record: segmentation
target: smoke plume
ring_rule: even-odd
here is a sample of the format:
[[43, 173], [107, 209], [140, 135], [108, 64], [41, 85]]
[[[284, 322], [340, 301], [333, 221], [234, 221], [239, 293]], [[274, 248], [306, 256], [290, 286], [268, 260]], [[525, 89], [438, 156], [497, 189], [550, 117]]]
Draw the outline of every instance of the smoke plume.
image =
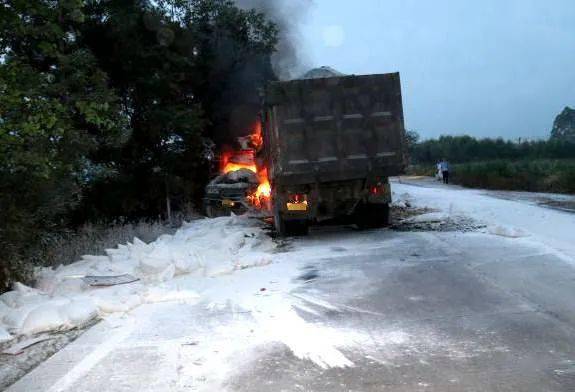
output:
[[[217, 108], [212, 119], [214, 129], [213, 140], [218, 147], [226, 145], [233, 146], [238, 137], [247, 135], [253, 131], [253, 127], [258, 118], [262, 103], [260, 92], [269, 80], [275, 79], [286, 80], [297, 78], [305, 72], [306, 61], [301, 44], [300, 28], [313, 0], [235, 0], [236, 5], [243, 9], [255, 9], [263, 14], [278, 27], [279, 35], [276, 51], [271, 58], [255, 56], [247, 60], [227, 76], [227, 81], [215, 106]], [[229, 50], [220, 50], [221, 62], [225, 63]]]
[[284, 80], [290, 79], [299, 76], [305, 71], [307, 65], [307, 60], [300, 44], [302, 40], [300, 29], [312, 3], [312, 0], [236, 0], [236, 4], [241, 8], [248, 9], [255, 9], [263, 13], [273, 22], [279, 27], [279, 40], [276, 53], [272, 56], [272, 63], [275, 72], [279, 79]]

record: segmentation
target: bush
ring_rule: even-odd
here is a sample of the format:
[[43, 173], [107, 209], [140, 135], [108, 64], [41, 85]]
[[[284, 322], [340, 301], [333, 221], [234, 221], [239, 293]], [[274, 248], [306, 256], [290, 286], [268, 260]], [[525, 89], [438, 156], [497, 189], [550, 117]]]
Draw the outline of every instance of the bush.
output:
[[[575, 194], [575, 160], [495, 160], [491, 161], [474, 162], [458, 164], [452, 164], [450, 179], [453, 183], [473, 188], [559, 193], [566, 193]], [[435, 176], [436, 170], [435, 165], [412, 165], [408, 167], [407, 174], [412, 175]]]
[[496, 161], [465, 163], [453, 165], [453, 182], [464, 186], [477, 188], [511, 190], [538, 192], [567, 193], [575, 193], [575, 160], [524, 160], [518, 161], [498, 160]]
[[407, 167], [406, 172], [407, 175], [418, 176], [428, 176], [433, 177], [436, 175], [437, 169], [436, 165], [411, 165]]
[[453, 163], [460, 163], [484, 161], [540, 159], [573, 159], [575, 155], [575, 143], [560, 140], [538, 141], [512, 141], [500, 139], [478, 139], [468, 136], [442, 136], [437, 139], [431, 139], [410, 145], [410, 156], [412, 164], [434, 164], [445, 158]]

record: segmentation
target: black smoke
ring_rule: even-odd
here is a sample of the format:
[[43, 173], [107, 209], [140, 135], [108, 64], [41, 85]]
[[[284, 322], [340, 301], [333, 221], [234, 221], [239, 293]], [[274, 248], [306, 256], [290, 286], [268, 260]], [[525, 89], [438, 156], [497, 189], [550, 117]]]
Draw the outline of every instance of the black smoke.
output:
[[[300, 27], [311, 4], [311, 0], [235, 0], [236, 5], [243, 9], [254, 9], [263, 14], [278, 27], [278, 43], [275, 51], [271, 56], [258, 56], [248, 59], [227, 75], [227, 82], [216, 104], [213, 121], [216, 128], [212, 139], [219, 148], [234, 145], [237, 137], [246, 135], [251, 132], [260, 112], [262, 100], [261, 93], [264, 89], [266, 84], [273, 80], [285, 80], [297, 77], [303, 73], [305, 65], [305, 56], [301, 49]], [[220, 51], [222, 59], [226, 57], [230, 50], [226, 49]]]
[[292, 79], [302, 74], [306, 71], [307, 61], [306, 56], [302, 48], [302, 39], [300, 29], [303, 24], [312, 4], [312, 0], [236, 0], [236, 4], [240, 7], [246, 9], [255, 9], [265, 14], [279, 29], [279, 40], [276, 53], [272, 57], [272, 64], [275, 73], [280, 80]]

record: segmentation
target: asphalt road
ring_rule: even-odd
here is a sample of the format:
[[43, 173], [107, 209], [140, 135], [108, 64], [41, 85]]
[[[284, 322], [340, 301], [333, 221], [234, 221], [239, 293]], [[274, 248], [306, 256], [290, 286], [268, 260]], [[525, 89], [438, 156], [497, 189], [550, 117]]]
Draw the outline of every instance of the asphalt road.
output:
[[[575, 213], [575, 195], [550, 193], [515, 191], [495, 190], [480, 190], [483, 194], [496, 198], [515, 201], [571, 213]], [[414, 177], [401, 177], [400, 181], [415, 186], [434, 188], [447, 188], [456, 191], [466, 189], [471, 189], [452, 184], [445, 185], [435, 178], [418, 176]]]
[[[304, 289], [333, 303], [344, 303], [350, 306], [349, 311], [323, 312], [319, 318], [324, 323], [363, 332], [373, 337], [369, 344], [346, 353], [356, 366], [342, 369], [336, 368], [324, 370], [295, 358], [282, 345], [270, 350], [253, 366], [236, 375], [231, 384], [236, 391], [532, 391], [575, 391], [575, 270], [554, 256], [526, 246], [519, 246], [513, 240], [475, 233], [408, 233], [386, 232], [382, 240], [404, 244], [403, 248], [382, 246], [371, 254], [357, 257], [343, 257], [320, 261], [314, 266], [319, 276]], [[353, 282], [346, 278], [348, 270], [361, 271]]]
[[[330, 247], [331, 251], [303, 261], [294, 253], [298, 285], [289, 296], [321, 299], [322, 303], [309, 300], [306, 311], [298, 310], [298, 314], [310, 324], [323, 326], [350, 336], [352, 343], [339, 347], [351, 365], [342, 367], [318, 366], [317, 362], [296, 356], [286, 343], [258, 340], [254, 312], [244, 311], [229, 300], [225, 307], [207, 312], [205, 303], [190, 304], [175, 302], [145, 305], [128, 314], [112, 317], [99, 324], [9, 388], [9, 392], [110, 391], [374, 391], [575, 391], [575, 267], [552, 253], [527, 241], [497, 236], [482, 232], [411, 232], [389, 230], [359, 231], [344, 227], [314, 229], [309, 237], [289, 241], [282, 251], [288, 254], [298, 248]], [[221, 285], [257, 282], [268, 287], [285, 273], [273, 265], [241, 271]], [[254, 286], [254, 296], [260, 295], [258, 286]]]

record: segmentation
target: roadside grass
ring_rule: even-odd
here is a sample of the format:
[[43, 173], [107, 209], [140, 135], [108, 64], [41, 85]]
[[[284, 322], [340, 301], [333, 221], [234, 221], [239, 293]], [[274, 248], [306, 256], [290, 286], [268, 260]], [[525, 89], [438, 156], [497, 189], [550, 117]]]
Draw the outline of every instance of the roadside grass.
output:
[[407, 175], [420, 176], [428, 176], [433, 177], [435, 176], [437, 171], [436, 166], [437, 165], [427, 164], [416, 164], [414, 165], [409, 165], [407, 168], [406, 173]]
[[[558, 160], [541, 159], [537, 160], [498, 160], [452, 164], [452, 169], [450, 177], [453, 183], [472, 188], [477, 188], [497, 190], [510, 190], [575, 194], [575, 159], [564, 159]], [[408, 170], [408, 174], [434, 176], [436, 170], [434, 164], [429, 165], [412, 165]]]

